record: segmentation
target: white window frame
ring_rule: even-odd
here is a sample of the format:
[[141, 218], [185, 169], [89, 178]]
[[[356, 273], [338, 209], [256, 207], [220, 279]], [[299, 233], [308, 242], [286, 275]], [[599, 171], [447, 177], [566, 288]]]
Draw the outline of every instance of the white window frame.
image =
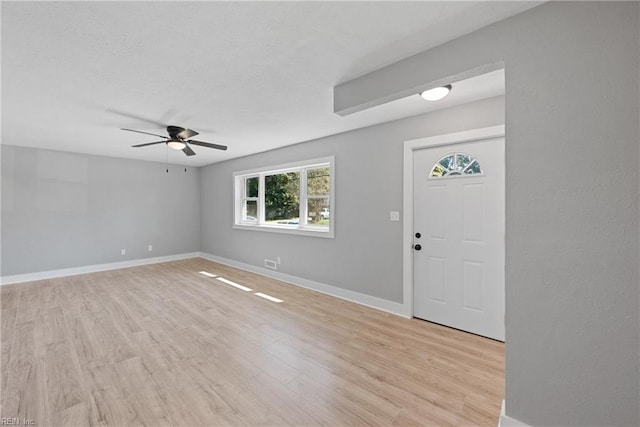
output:
[[[260, 202], [258, 197], [251, 197], [246, 195], [246, 187], [245, 189], [246, 180], [252, 178], [259, 178], [259, 182], [260, 180], [259, 175], [250, 176], [252, 175], [248, 175], [243, 177], [241, 184], [241, 214], [240, 218], [246, 218], [245, 211], [246, 206], [246, 202], [251, 201], [255, 201], [258, 207]], [[254, 221], [245, 221], [248, 223], [256, 223], [257, 219]]]
[[[326, 157], [242, 171], [233, 173], [234, 196], [234, 221], [233, 228], [237, 229], [261, 231], [329, 238], [334, 238], [335, 224], [335, 156]], [[265, 176], [288, 172], [299, 172], [300, 178], [300, 223], [296, 225], [292, 224], [267, 224], [265, 220]], [[328, 195], [330, 207], [329, 227], [307, 224], [308, 212], [308, 199], [317, 197], [307, 195], [307, 170], [328, 166], [330, 173], [330, 194]], [[257, 221], [245, 221], [243, 213], [246, 200], [253, 200], [257, 198], [246, 197], [245, 179], [259, 177], [259, 188], [257, 200]]]

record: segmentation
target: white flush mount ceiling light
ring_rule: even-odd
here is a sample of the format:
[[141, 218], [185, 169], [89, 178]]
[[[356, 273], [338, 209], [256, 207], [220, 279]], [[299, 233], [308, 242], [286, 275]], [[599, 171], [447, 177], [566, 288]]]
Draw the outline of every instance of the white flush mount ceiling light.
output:
[[422, 98], [428, 101], [437, 101], [442, 99], [448, 95], [452, 88], [452, 85], [444, 85], [446, 86], [437, 87], [421, 92], [420, 95]]
[[167, 144], [169, 147], [175, 150], [181, 150], [185, 148], [186, 146], [186, 144], [182, 141], [177, 139], [173, 139], [169, 141], [168, 140]]

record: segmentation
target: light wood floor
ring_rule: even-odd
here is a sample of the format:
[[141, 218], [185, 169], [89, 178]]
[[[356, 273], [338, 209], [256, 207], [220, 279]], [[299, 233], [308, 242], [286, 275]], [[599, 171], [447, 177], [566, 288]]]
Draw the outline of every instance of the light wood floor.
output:
[[[34, 425], [74, 426], [79, 425], [183, 425], [438, 425], [496, 425], [503, 396], [504, 344], [422, 321], [405, 319], [201, 259], [188, 260], [1, 287], [1, 417], [33, 420]], [[253, 289], [249, 293], [198, 272], [205, 271]], [[280, 304], [255, 296], [258, 291], [284, 300]]]

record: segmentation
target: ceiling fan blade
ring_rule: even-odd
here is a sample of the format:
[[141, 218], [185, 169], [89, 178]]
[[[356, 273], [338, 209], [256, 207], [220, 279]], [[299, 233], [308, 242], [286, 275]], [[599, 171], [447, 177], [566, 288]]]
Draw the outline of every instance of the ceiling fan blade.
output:
[[196, 154], [189, 146], [185, 144], [185, 148], [182, 149], [183, 152], [188, 156], [192, 156]]
[[199, 133], [191, 129], [184, 129], [183, 131], [177, 134], [178, 137], [182, 139], [186, 139], [190, 138], [199, 134]]
[[149, 118], [134, 114], [123, 111], [121, 111], [113, 109], [107, 109], [106, 111], [117, 114], [121, 116], [130, 118], [136, 120], [145, 122], [151, 124], [158, 127], [164, 128], [167, 126], [166, 125], [158, 121]]
[[131, 146], [134, 147], [140, 147], [152, 145], [157, 144], [164, 143], [168, 142], [165, 140], [163, 141], [159, 141], [148, 143], [140, 144]]
[[125, 128], [121, 128], [121, 130], [127, 131], [144, 134], [155, 136], [163, 138], [168, 138], [165, 136], [147, 132], [130, 129]]
[[205, 142], [193, 140], [187, 140], [188, 143], [200, 146], [211, 148], [222, 150], [227, 150], [227, 146]]

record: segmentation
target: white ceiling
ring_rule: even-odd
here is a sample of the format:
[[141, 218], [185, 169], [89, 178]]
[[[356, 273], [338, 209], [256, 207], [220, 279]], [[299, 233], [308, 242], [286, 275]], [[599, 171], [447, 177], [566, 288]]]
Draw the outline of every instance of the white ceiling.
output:
[[193, 146], [198, 155], [188, 158], [187, 165], [200, 166], [362, 127], [503, 93], [503, 73], [497, 72], [457, 84], [444, 103], [428, 103], [415, 96], [345, 117], [333, 114], [333, 86], [533, 7], [541, 2], [46, 2], [2, 2], [2, 143], [59, 150], [164, 162], [168, 153], [170, 162], [184, 164], [186, 157], [181, 151], [167, 150], [164, 144], [134, 149], [131, 145], [159, 139], [119, 130], [126, 127], [164, 135], [163, 123], [199, 130], [197, 139], [230, 146], [226, 152]]

